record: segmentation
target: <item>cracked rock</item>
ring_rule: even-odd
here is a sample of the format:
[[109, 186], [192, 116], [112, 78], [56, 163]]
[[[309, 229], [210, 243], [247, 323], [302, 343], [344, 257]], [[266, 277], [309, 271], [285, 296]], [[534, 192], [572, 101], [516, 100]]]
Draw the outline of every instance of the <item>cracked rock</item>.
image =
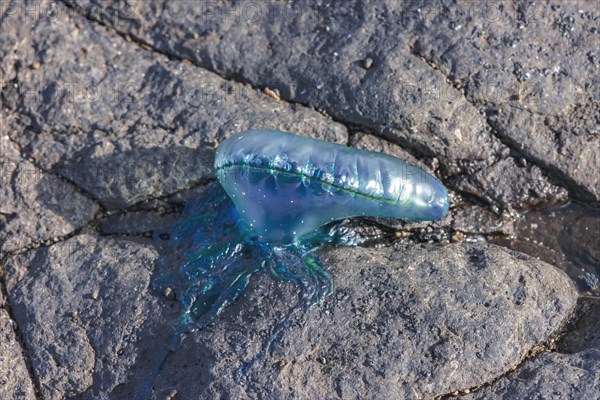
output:
[[531, 360], [526, 361], [518, 370], [494, 382], [490, 387], [485, 387], [470, 395], [460, 398], [469, 399], [492, 399], [510, 400], [539, 398], [544, 399], [558, 398], [563, 399], [592, 399], [600, 397], [600, 349], [594, 348], [574, 354], [545, 353]]
[[77, 191], [75, 187], [52, 174], [42, 171], [29, 161], [22, 159], [17, 146], [6, 137], [0, 137], [0, 199], [0, 250], [10, 252], [25, 248], [30, 245], [44, 242], [71, 233], [93, 219], [94, 215], [98, 209], [98, 205]]
[[11, 320], [9, 315], [4, 308], [4, 300], [0, 291], [0, 398], [5, 399], [12, 399], [35, 400], [34, 389], [23, 356], [23, 351], [15, 335], [15, 328], [16, 324]]
[[43, 397], [50, 400], [82, 396], [78, 398], [102, 398], [126, 380], [140, 347], [136, 342], [142, 325], [151, 314], [160, 314], [159, 308], [148, 290], [150, 275], [157, 254], [151, 247], [140, 242], [97, 238], [86, 235], [80, 235], [47, 248], [35, 250], [10, 258], [5, 266], [10, 303], [28, 350], [34, 372], [41, 388]]
[[[229, 77], [241, 77], [257, 86], [277, 89], [284, 100], [315, 106], [341, 120], [366, 126], [414, 150], [439, 157], [444, 162], [455, 160], [482, 160], [493, 158], [502, 145], [491, 134], [484, 118], [476, 107], [466, 101], [461, 92], [451, 85], [443, 75], [411, 52], [412, 34], [403, 27], [402, 12], [404, 2], [349, 2], [343, 7], [335, 7], [330, 3], [299, 2], [295, 3], [258, 2], [250, 20], [243, 4], [230, 1], [220, 3], [212, 8], [198, 7], [192, 2], [169, 2], [159, 6], [148, 2], [141, 2], [125, 11], [118, 2], [83, 1], [69, 0], [81, 13], [109, 25], [166, 54], [172, 54]], [[371, 68], [365, 70], [363, 61], [368, 55], [373, 61]]]
[[[256, 2], [249, 15], [243, 2], [225, 2], [197, 7], [189, 2], [171, 2], [159, 5], [144, 1], [127, 8], [118, 2], [67, 0], [82, 14], [106, 24], [163, 53], [177, 56], [228, 77], [239, 77], [257, 86], [277, 89], [283, 99], [315, 106], [344, 121], [363, 126], [422, 155], [436, 157], [450, 175], [471, 175], [475, 170], [494, 167], [496, 161], [505, 158], [507, 145], [550, 171], [555, 178], [585, 198], [598, 198], [597, 174], [590, 173], [599, 165], [597, 123], [592, 109], [583, 112], [584, 118], [572, 118], [561, 114], [564, 109], [575, 110], [588, 103], [580, 93], [599, 85], [581, 83], [594, 80], [597, 57], [590, 59], [591, 35], [587, 29], [598, 23], [590, 3], [569, 6], [562, 14], [582, 9], [580, 28], [566, 38], [556, 28], [556, 17], [547, 5], [494, 3], [490, 5], [461, 2], [456, 3], [379, 1], [366, 3], [357, 0], [335, 9], [330, 3], [296, 3]], [[535, 168], [511, 168], [510, 173], [500, 177], [503, 186], [510, 187], [513, 174], [525, 178], [522, 182], [532, 182], [534, 194], [540, 182], [552, 190], [525, 203], [558, 202], [565, 198], [561, 189], [547, 182]], [[568, 154], [560, 151], [545, 131], [536, 114], [549, 112], [565, 122], [568, 132], [564, 141]], [[523, 207], [523, 195], [513, 193], [501, 199], [515, 203], [502, 204], [504, 208], [518, 209]], [[501, 108], [510, 110], [506, 117], [485, 119], [484, 112]], [[548, 43], [545, 36], [549, 25], [556, 36], [557, 43]], [[364, 58], [374, 61], [370, 69], [364, 69]], [[489, 182], [483, 192], [494, 191]]]
[[[45, 168], [68, 178], [83, 188], [108, 209], [119, 209], [150, 198], [166, 195], [194, 186], [213, 176], [213, 161], [215, 144], [233, 133], [252, 128], [281, 129], [340, 143], [347, 143], [347, 128], [308, 108], [274, 100], [261, 92], [243, 84], [226, 80], [204, 69], [149, 51], [105, 28], [84, 18], [58, 2], [56, 10], [59, 20], [22, 12], [10, 12], [2, 21], [0, 56], [3, 60], [3, 77], [2, 98], [4, 106], [20, 115], [20, 124], [32, 128], [21, 134], [12, 134], [12, 139], [21, 145], [25, 154], [32, 157]], [[17, 3], [16, 7], [35, 7], [39, 1]]]
[[539, 167], [532, 165], [524, 167], [518, 167], [513, 158], [510, 157], [483, 168], [472, 174], [464, 175], [450, 179], [449, 185], [460, 191], [477, 197], [494, 206], [521, 210], [528, 209], [541, 204], [552, 204], [563, 203], [567, 201], [568, 194], [565, 189], [549, 182], [543, 174]]
[[[247, 291], [235, 304], [225, 311], [217, 323], [187, 338], [179, 349], [167, 361], [157, 384], [158, 388], [174, 388], [185, 398], [251, 397], [264, 398], [428, 398], [488, 382], [518, 363], [531, 348], [544, 341], [561, 326], [573, 310], [577, 295], [571, 282], [562, 272], [540, 261], [490, 245], [419, 245], [409, 251], [346, 249], [328, 249], [323, 255], [335, 282], [334, 292], [322, 304], [307, 311], [294, 308], [298, 293], [292, 287], [261, 276], [255, 277]], [[196, 373], [190, 374], [186, 362], [195, 365]]]
[[[411, 29], [418, 35], [414, 51], [436, 65], [445, 75], [454, 77], [464, 89], [467, 97], [475, 104], [488, 110], [490, 122], [502, 140], [534, 162], [545, 168], [571, 188], [579, 198], [600, 201], [600, 178], [597, 172], [600, 161], [600, 138], [598, 128], [598, 112], [600, 105], [600, 63], [596, 52], [600, 45], [600, 14], [593, 2], [577, 1], [548, 3], [521, 1], [516, 2], [461, 2], [436, 5], [432, 2], [407, 5], [413, 14]], [[417, 14], [417, 8], [424, 11]]]

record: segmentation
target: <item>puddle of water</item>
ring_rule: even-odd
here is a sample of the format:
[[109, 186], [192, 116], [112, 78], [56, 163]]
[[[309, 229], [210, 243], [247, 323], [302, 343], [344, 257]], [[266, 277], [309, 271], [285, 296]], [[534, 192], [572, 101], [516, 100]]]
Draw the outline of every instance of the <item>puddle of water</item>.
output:
[[493, 238], [489, 241], [538, 258], [551, 264], [563, 270], [573, 279], [581, 293], [598, 296], [600, 291], [600, 209], [574, 203], [570, 203], [562, 207], [528, 212], [515, 224], [515, 234], [513, 238]]

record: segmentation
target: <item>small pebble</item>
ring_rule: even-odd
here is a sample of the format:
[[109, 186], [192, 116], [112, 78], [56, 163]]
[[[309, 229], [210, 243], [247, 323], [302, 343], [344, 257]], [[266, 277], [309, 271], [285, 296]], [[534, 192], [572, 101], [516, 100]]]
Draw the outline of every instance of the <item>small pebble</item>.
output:
[[174, 300], [175, 298], [175, 292], [169, 287], [167, 287], [164, 292], [165, 297], [169, 300]]
[[170, 391], [165, 398], [165, 400], [172, 400], [177, 394], [177, 390], [174, 389]]
[[92, 297], [93, 300], [98, 300], [100, 296], [99, 292], [98, 290], [94, 290], [91, 297]]
[[458, 231], [453, 233], [451, 238], [453, 242], [460, 242], [464, 241], [465, 237], [464, 233]]
[[263, 89], [263, 93], [269, 97], [277, 101], [279, 101], [281, 100], [279, 92], [277, 89], [273, 89], [275, 90], [266, 87], [266, 88]]
[[373, 65], [373, 59], [369, 57], [368, 57], [363, 60], [363, 67], [366, 69], [370, 69]]

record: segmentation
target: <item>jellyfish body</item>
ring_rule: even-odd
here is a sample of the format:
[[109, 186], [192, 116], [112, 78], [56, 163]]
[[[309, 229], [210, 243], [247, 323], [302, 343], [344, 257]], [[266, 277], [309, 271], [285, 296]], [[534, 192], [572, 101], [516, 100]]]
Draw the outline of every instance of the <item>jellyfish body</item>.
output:
[[[215, 163], [216, 174], [220, 182], [208, 185], [199, 199], [187, 203], [180, 221], [173, 225], [164, 237], [169, 238], [160, 264], [167, 272], [154, 280], [153, 286], [157, 293], [164, 293], [167, 288], [175, 292], [182, 308], [180, 324], [170, 344], [157, 354], [135, 399], [148, 399], [168, 355], [177, 348], [189, 330], [201, 329], [215, 321], [217, 316], [244, 291], [252, 275], [261, 271], [278, 280], [294, 283], [302, 288], [301, 305], [313, 306], [332, 291], [332, 280], [320, 261], [318, 250], [323, 244], [356, 245], [354, 232], [336, 229], [344, 223], [322, 227], [332, 221], [355, 216], [375, 216], [417, 220], [436, 220], [442, 218], [448, 208], [447, 191], [438, 180], [418, 167], [388, 155], [356, 149], [278, 131], [247, 131], [229, 138], [218, 146]], [[162, 240], [162, 235], [157, 232], [156, 238]]]
[[255, 130], [240, 133], [225, 140], [218, 147], [215, 162], [216, 174], [224, 189], [233, 201], [241, 216], [262, 242], [283, 244], [295, 242], [329, 222], [355, 216], [376, 216], [420, 221], [441, 219], [448, 210], [448, 194], [441, 182], [415, 165], [385, 154], [361, 150], [279, 131]]

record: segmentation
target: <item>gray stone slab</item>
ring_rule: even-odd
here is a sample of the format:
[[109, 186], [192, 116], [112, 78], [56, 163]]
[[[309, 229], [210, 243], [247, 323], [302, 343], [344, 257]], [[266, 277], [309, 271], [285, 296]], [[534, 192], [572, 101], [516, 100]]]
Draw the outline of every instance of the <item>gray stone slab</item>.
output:
[[36, 398], [33, 385], [30, 378], [23, 356], [22, 349], [16, 337], [14, 330], [16, 325], [10, 318], [8, 313], [2, 308], [0, 308], [0, 398], [5, 399], [12, 399], [35, 400]]
[[495, 382], [491, 386], [485, 387], [468, 396], [460, 397], [466, 399], [496, 399], [509, 400], [532, 399], [567, 399], [571, 400], [584, 399], [595, 399], [600, 398], [600, 349], [593, 348], [575, 354], [545, 353], [525, 362], [518, 370]]
[[23, 10], [41, 5], [36, 1], [15, 3], [16, 11], [9, 12], [2, 21], [0, 40], [2, 44], [3, 74], [0, 79], [11, 84], [5, 85], [2, 93], [4, 106], [19, 114], [19, 123], [32, 128], [25, 132], [15, 132], [11, 137], [22, 146], [24, 152], [45, 167], [65, 176], [90, 193], [107, 208], [121, 208], [154, 197], [170, 194], [196, 185], [213, 176], [212, 164], [215, 146], [219, 141], [233, 133], [251, 128], [280, 129], [342, 143], [347, 143], [347, 129], [313, 110], [281, 101], [243, 84], [228, 81], [204, 69], [148, 51], [95, 23], [90, 22], [60, 3], [56, 4], [55, 18], [35, 17]]
[[26, 344], [34, 372], [39, 382], [44, 399], [60, 399], [81, 396], [85, 398], [104, 398], [126, 380], [142, 346], [138, 341], [145, 340], [157, 347], [151, 334], [139, 335], [143, 324], [150, 316], [161, 315], [161, 306], [149, 292], [150, 277], [157, 254], [152, 247], [139, 241], [104, 239], [81, 235], [52, 246], [11, 257], [5, 266], [10, 303]]
[[18, 147], [3, 135], [0, 139], [0, 210], [0, 250], [10, 252], [25, 248], [33, 244], [43, 243], [68, 234], [92, 220], [98, 208], [97, 204], [78, 191], [74, 186], [54, 175], [41, 170], [28, 160], [22, 159]]
[[[420, 245], [397, 251], [390, 249], [328, 249], [322, 256], [334, 278], [334, 293], [321, 304], [307, 310], [298, 304], [298, 289], [260, 274], [254, 277], [246, 293], [223, 313], [215, 324], [192, 334], [168, 357], [154, 385], [156, 399], [174, 391], [183, 398], [253, 397], [280, 398], [335, 398], [430, 397], [486, 383], [516, 365], [531, 348], [544, 341], [561, 326], [575, 305], [576, 293], [570, 280], [561, 272], [540, 261], [493, 246], [475, 245]], [[45, 398], [132, 398], [138, 392], [161, 351], [165, 351], [177, 322], [177, 309], [148, 292], [152, 267], [159, 254], [145, 242], [81, 235], [64, 242], [11, 258], [6, 268], [11, 305], [28, 348], [35, 373]]]
[[[366, 127], [421, 154], [438, 157], [447, 173], [468, 179], [472, 173], [508, 156], [507, 145], [549, 171], [554, 179], [568, 185], [577, 196], [599, 200], [597, 174], [590, 173], [600, 165], [596, 115], [598, 102], [595, 45], [598, 40], [598, 19], [591, 2], [570, 2], [562, 7], [543, 3], [475, 2], [399, 1], [347, 2], [341, 7], [328, 2], [207, 2], [181, 1], [164, 3], [140, 2], [128, 7], [119, 2], [103, 2], [96, 0], [67, 0], [82, 14], [102, 22], [162, 52], [180, 57], [231, 78], [244, 80], [260, 87], [277, 88], [285, 100], [313, 105], [344, 121]], [[503, 185], [509, 188], [513, 176], [526, 176], [521, 182], [544, 182], [536, 168], [520, 169], [506, 162], [502, 167], [506, 174]], [[518, 208], [523, 199], [516, 196], [510, 206]], [[495, 189], [486, 185], [485, 192]], [[563, 201], [564, 195], [552, 200]]]
[[[414, 16], [412, 28], [418, 36], [414, 46], [415, 53], [423, 57], [461, 85], [471, 102], [486, 108], [491, 124], [502, 139], [561, 179], [583, 198], [600, 200], [600, 178], [595, 172], [600, 164], [600, 146], [597, 117], [600, 101], [600, 81], [598, 70], [600, 63], [597, 52], [600, 47], [600, 15], [596, 3], [585, 1], [551, 2], [463, 2], [435, 6], [433, 1], [411, 6]], [[424, 12], [416, 13], [419, 6]]]
[[[189, 59], [199, 65], [230, 77], [239, 77], [258, 86], [277, 88], [285, 100], [314, 105], [345, 121], [368, 126], [424, 152], [450, 159], [482, 160], [494, 156], [500, 143], [490, 135], [484, 119], [477, 109], [463, 99], [461, 93], [446, 82], [446, 78], [410, 52], [411, 34], [399, 24], [400, 15], [392, 15], [393, 21], [387, 19], [387, 7], [390, 13], [401, 10], [403, 2], [352, 2], [337, 8], [333, 4], [301, 2], [290, 4], [272, 2], [200, 4], [190, 1], [171, 2], [160, 5], [143, 2], [125, 11], [119, 4], [93, 1], [69, 1], [79, 6], [81, 12], [90, 17], [99, 19], [166, 53]], [[365, 67], [368, 57], [373, 61], [371, 66]], [[171, 23], [183, 19], [186, 23]]]
[[546, 340], [570, 315], [577, 296], [572, 283], [563, 273], [540, 261], [493, 246], [467, 245], [422, 245], [395, 252], [389, 249], [330, 249], [323, 254], [334, 280], [334, 292], [324, 303], [307, 311], [295, 307], [297, 292], [287, 285], [277, 284], [265, 277], [257, 277], [245, 295], [222, 315], [217, 323], [186, 339], [181, 347], [168, 360], [156, 386], [162, 390], [174, 390], [184, 398], [374, 398], [430, 398], [488, 382], [518, 364], [532, 347]]

